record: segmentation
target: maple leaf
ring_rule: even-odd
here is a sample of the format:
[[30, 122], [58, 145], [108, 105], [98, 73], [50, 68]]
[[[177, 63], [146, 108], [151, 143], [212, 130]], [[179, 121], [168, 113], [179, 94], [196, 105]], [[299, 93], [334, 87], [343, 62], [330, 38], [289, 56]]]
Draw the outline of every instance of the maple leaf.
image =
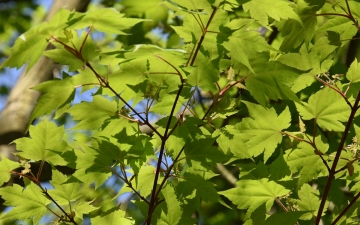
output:
[[13, 142], [16, 143], [18, 151], [16, 154], [24, 158], [33, 160], [38, 161], [46, 161], [54, 164], [55, 165], [66, 165], [67, 163], [61, 155], [69, 150], [67, 145], [65, 141], [63, 141], [64, 131], [64, 127], [56, 127], [55, 123], [45, 120], [40, 122], [37, 126], [30, 126], [29, 132], [31, 138], [26, 137], [18, 139]]
[[0, 194], [5, 201], [5, 205], [14, 207], [11, 211], [3, 215], [2, 215], [1, 219], [5, 221], [21, 220], [25, 220], [32, 217], [32, 223], [37, 224], [47, 211], [47, 207], [51, 201], [44, 196], [39, 188], [34, 183], [30, 183], [25, 189], [19, 185], [15, 184], [12, 186], [7, 186], [0, 189]]
[[237, 124], [235, 127], [243, 134], [248, 135], [252, 137], [246, 142], [246, 148], [250, 155], [257, 156], [264, 152], [264, 160], [266, 161], [272, 154], [275, 150], [276, 146], [282, 141], [282, 130], [288, 128], [290, 125], [291, 118], [289, 109], [287, 108], [278, 116], [273, 108], [268, 109], [263, 107], [259, 105], [244, 101], [249, 111], [251, 118], [244, 118], [242, 122]]
[[238, 187], [223, 191], [218, 193], [225, 196], [230, 199], [233, 203], [237, 205], [239, 209], [247, 209], [246, 217], [249, 217], [253, 212], [256, 209], [263, 204], [267, 205], [266, 206], [266, 211], [270, 210], [276, 198], [287, 194], [291, 191], [273, 181], [269, 181], [267, 178], [263, 178], [259, 180], [240, 180], [236, 183]]
[[321, 127], [328, 130], [333, 131], [340, 131], [344, 130], [345, 126], [340, 122], [344, 122], [348, 120], [350, 113], [350, 109], [343, 98], [339, 94], [327, 87], [317, 92], [309, 98], [308, 103], [302, 101], [302, 104], [296, 103], [297, 110], [298, 110], [303, 120], [316, 119], [316, 123]]

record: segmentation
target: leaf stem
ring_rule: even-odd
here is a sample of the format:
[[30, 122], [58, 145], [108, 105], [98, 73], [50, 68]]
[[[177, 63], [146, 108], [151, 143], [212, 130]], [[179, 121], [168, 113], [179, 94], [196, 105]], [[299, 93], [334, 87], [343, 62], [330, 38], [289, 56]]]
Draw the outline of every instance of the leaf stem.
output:
[[345, 17], [350, 19], [348, 15], [344, 14], [334, 13], [322, 13], [320, 14], [315, 14], [315, 16], [340, 16]]
[[328, 83], [316, 76], [315, 77], [316, 79], [323, 84], [328, 87], [332, 89], [341, 95], [349, 106], [352, 107], [351, 104], [344, 93], [343, 93], [338, 89], [334, 87]]
[[84, 39], [84, 41], [83, 41], [79, 51], [80, 55], [82, 54], [82, 51], [86, 41], [92, 29], [92, 26], [90, 26], [88, 31]]
[[351, 112], [340, 142], [338, 146], [337, 152], [330, 170], [326, 185], [321, 201], [317, 216], [315, 221], [315, 225], [319, 225], [321, 218], [322, 213], [324, 209], [325, 204], [331, 185], [331, 183], [336, 171], [336, 167], [338, 162], [344, 145], [356, 113], [357, 109], [359, 105], [360, 97], [360, 89], [359, 91], [353, 106], [351, 108]]
[[184, 81], [184, 80], [182, 75], [180, 71], [172, 64], [163, 58], [159, 55], [156, 55], [156, 57], [160, 59], [169, 65], [176, 71], [180, 78], [182, 85]]

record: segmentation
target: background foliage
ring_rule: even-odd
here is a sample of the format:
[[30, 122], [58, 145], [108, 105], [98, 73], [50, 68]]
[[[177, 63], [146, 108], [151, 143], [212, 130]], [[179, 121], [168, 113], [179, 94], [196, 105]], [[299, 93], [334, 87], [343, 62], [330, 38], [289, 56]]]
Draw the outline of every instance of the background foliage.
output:
[[360, 64], [356, 58], [360, 14], [358, 1], [292, 0], [218, 0], [124, 1], [105, 1], [90, 4], [86, 13], [61, 9], [47, 22], [40, 23], [39, 17], [45, 13], [35, 4], [9, 4], [2, 15], [29, 10], [33, 22], [29, 24], [29, 19], [3, 22], [0, 37], [5, 39], [23, 33], [14, 43], [12, 48], [3, 47], [1, 68], [19, 68], [26, 64], [25, 72], [31, 71], [44, 56], [62, 65], [55, 78], [37, 85], [33, 90], [42, 93], [27, 123], [27, 136], [15, 140], [17, 160], [11, 159], [4, 153], [0, 163], [0, 194], [8, 208], [1, 216], [2, 224], [16, 224], [18, 220], [31, 224], [244, 224], [249, 225], [290, 224], [357, 224], [359, 219], [359, 138]]

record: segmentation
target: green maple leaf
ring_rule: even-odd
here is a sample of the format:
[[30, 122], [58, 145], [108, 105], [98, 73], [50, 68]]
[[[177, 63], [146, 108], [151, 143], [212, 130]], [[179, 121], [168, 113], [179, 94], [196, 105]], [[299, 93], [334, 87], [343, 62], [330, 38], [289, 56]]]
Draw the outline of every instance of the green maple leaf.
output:
[[244, 225], [263, 225], [265, 221], [266, 217], [266, 211], [265, 204], [262, 205], [256, 209], [254, 211], [251, 215], [249, 219], [245, 221]]
[[259, 105], [248, 102], [243, 101], [246, 105], [249, 111], [251, 118], [244, 118], [242, 122], [237, 124], [236, 127], [241, 133], [252, 137], [246, 143], [246, 147], [248, 152], [253, 156], [257, 156], [264, 152], [264, 160], [266, 161], [272, 154], [277, 146], [282, 140], [282, 130], [288, 128], [290, 125], [291, 117], [289, 109], [287, 108], [278, 116], [274, 108], [267, 109]]
[[[170, 113], [174, 103], [176, 96], [177, 95], [166, 95], [168, 96], [164, 96], [161, 100], [157, 102], [152, 106], [151, 107], [149, 111], [155, 113], [162, 115], [166, 115]], [[183, 97], [180, 96], [177, 102], [174, 113], [178, 112], [183, 105], [180, 103], [185, 102], [185, 101]], [[185, 104], [187, 103], [183, 103]]]
[[207, 181], [201, 174], [203, 172], [188, 171], [183, 174], [181, 178], [179, 178], [179, 182], [177, 188], [182, 191], [180, 192], [185, 196], [192, 195], [195, 190], [196, 195], [206, 202], [211, 202], [209, 201], [215, 202], [219, 201], [220, 198], [212, 182]]
[[274, 100], [283, 99], [289, 99], [296, 102], [299, 101], [297, 97], [293, 91], [281, 81], [281, 77], [276, 77], [270, 74], [266, 75], [267, 74], [260, 74], [254, 75], [248, 77], [245, 82], [246, 86], [250, 93], [261, 105], [266, 106], [267, 97]]
[[262, 225], [276, 225], [291, 224], [295, 224], [300, 217], [301, 220], [303, 214], [305, 214], [305, 212], [297, 211], [288, 211], [290, 212], [276, 213], [272, 214]]
[[181, 203], [178, 199], [175, 193], [174, 188], [169, 185], [166, 185], [162, 190], [161, 192], [164, 196], [167, 207], [166, 208], [166, 212], [162, 211], [161, 214], [160, 220], [160, 224], [174, 225], [178, 225], [183, 213], [183, 211], [181, 207]]
[[283, 99], [289, 99], [297, 102], [299, 101], [296, 95], [291, 89], [295, 80], [298, 78], [301, 73], [300, 71], [289, 67], [283, 64], [276, 61], [269, 61], [270, 59], [269, 54], [264, 52], [265, 53], [258, 53], [250, 57], [249, 58], [251, 66], [254, 70], [250, 70], [247, 66], [239, 65], [234, 68], [240, 76], [246, 76], [245, 84], [247, 89], [250, 93], [261, 105], [265, 106], [269, 98], [274, 100]]
[[32, 28], [28, 31], [21, 35], [16, 41], [12, 48], [12, 52], [9, 58], [4, 61], [0, 67], [0, 69], [6, 66], [13, 68], [14, 67], [19, 68], [26, 63], [29, 63], [25, 72], [29, 71], [38, 60], [41, 56], [48, 44], [47, 38], [49, 40], [50, 35], [56, 33], [56, 31], [65, 27], [66, 25], [65, 23], [69, 15], [69, 10], [61, 9], [53, 16], [50, 22], [44, 22], [39, 25]]
[[296, 9], [295, 10], [300, 17], [302, 24], [295, 20], [282, 21], [277, 25], [282, 34], [285, 38], [280, 47], [280, 51], [286, 52], [290, 51], [290, 50], [299, 46], [304, 42], [309, 43], [313, 37], [315, 32], [315, 28], [317, 24], [316, 12], [321, 8], [324, 2], [299, 0], [296, 5]]
[[[357, 30], [352, 21], [347, 18], [338, 16], [340, 17], [335, 17], [326, 21], [323, 25], [316, 30], [316, 32], [322, 32], [333, 31], [339, 34], [342, 40], [347, 40], [353, 38], [357, 32]], [[344, 45], [347, 43], [342, 41], [340, 45]]]
[[272, 180], [277, 181], [281, 180], [281, 179], [291, 175], [291, 171], [284, 158], [284, 156], [282, 150], [280, 155], [279, 153], [279, 157], [269, 165], [269, 172], [270, 176], [269, 179]]
[[[295, 150], [287, 150], [284, 157], [291, 170], [293, 174], [299, 172], [300, 172], [299, 183], [301, 185], [306, 182], [308, 182], [320, 176], [327, 176], [328, 172], [326, 167], [323, 163], [321, 157], [314, 152], [314, 148], [307, 143], [301, 142]], [[315, 138], [316, 145], [322, 153], [326, 153], [328, 149], [328, 145], [323, 143], [320, 136]]]
[[43, 93], [39, 98], [30, 119], [29, 124], [36, 118], [41, 117], [39, 116], [47, 115], [60, 108], [64, 105], [70, 106], [66, 104], [73, 100], [75, 89], [72, 78], [67, 78], [62, 80], [54, 80], [45, 82], [40, 84], [33, 88], [33, 89]]
[[178, 0], [174, 0], [170, 2], [172, 2], [176, 4], [177, 6], [181, 6], [189, 10], [192, 10], [197, 11], [197, 9], [202, 9], [211, 10], [211, 6], [208, 1], [204, 0], [190, 0], [186, 1]]
[[[81, 93], [82, 93], [95, 87], [99, 82], [99, 81], [91, 70], [87, 67], [83, 70], [81, 70], [80, 69], [79, 74], [77, 74], [72, 77], [73, 81], [74, 87], [78, 87], [81, 86]], [[90, 85], [90, 84], [94, 84], [95, 85]], [[87, 85], [84, 85], [85, 84]]]
[[219, 193], [225, 196], [241, 209], [247, 209], [247, 213], [246, 216], [247, 218], [252, 214], [254, 210], [261, 206], [262, 204], [266, 204], [266, 211], [270, 210], [276, 198], [283, 196], [289, 193], [290, 191], [273, 181], [269, 181], [266, 177], [259, 180], [240, 180], [236, 183], [238, 187], [223, 191]]
[[[172, 135], [167, 139], [166, 146], [168, 153], [174, 157], [176, 157], [176, 156], [186, 143], [190, 142], [195, 140], [197, 135], [202, 134], [202, 132], [198, 126], [200, 124], [204, 124], [202, 123], [204, 122], [199, 119], [192, 117], [184, 117], [186, 122], [182, 122], [180, 126], [179, 124], [172, 133]], [[161, 128], [162, 128], [166, 127], [167, 121], [169, 118], [168, 116], [157, 122], [157, 125], [161, 126]], [[172, 118], [172, 124], [169, 126], [173, 128], [177, 120], [176, 116]]]
[[156, 168], [154, 166], [148, 165], [143, 165], [140, 169], [140, 170], [137, 176], [136, 175], [137, 183], [137, 190], [139, 190], [141, 195], [145, 197], [147, 197], [151, 193], [153, 186], [153, 180], [154, 182]]
[[[301, 188], [298, 192], [299, 199], [295, 199], [291, 201], [293, 201], [297, 204], [300, 210], [305, 211], [312, 211], [305, 214], [300, 217], [301, 220], [309, 220], [317, 216], [317, 214], [320, 204], [320, 194], [319, 190], [316, 190], [313, 188], [308, 184], [303, 184]], [[328, 206], [329, 202], [327, 201], [325, 206], [325, 210]], [[324, 211], [323, 214], [325, 213]]]
[[218, 77], [219, 72], [214, 66], [212, 61], [207, 57], [209, 57], [208, 53], [206, 53], [200, 50], [198, 54], [194, 65], [195, 67], [187, 71], [191, 73], [188, 76], [188, 83], [194, 86], [199, 86], [201, 89], [206, 90], [216, 90], [215, 82], [218, 81], [219, 77], [219, 75]]
[[101, 96], [97, 95], [93, 97], [93, 102], [83, 102], [79, 104], [73, 106], [66, 111], [72, 116], [74, 120], [79, 121], [72, 129], [80, 129], [78, 130], [85, 129], [85, 130], [98, 129], [103, 124], [105, 120], [111, 118], [109, 117], [114, 116], [117, 109], [117, 104], [115, 101], [111, 101]]
[[[299, 53], [289, 53], [281, 55], [277, 60], [278, 61], [288, 66], [295, 68], [299, 70], [306, 71], [313, 69], [315, 67], [320, 67], [321, 57], [317, 53], [309, 51], [304, 43], [300, 48]], [[325, 72], [327, 71], [322, 71]]]
[[11, 172], [15, 169], [21, 167], [21, 164], [17, 162], [15, 162], [6, 158], [2, 153], [0, 156], [1, 159], [0, 164], [0, 185], [1, 185], [5, 182], [9, 181], [9, 180], [11, 176]]
[[80, 181], [84, 183], [89, 184], [95, 183], [95, 189], [99, 187], [102, 184], [111, 176], [112, 172], [113, 159], [111, 157], [100, 153], [102, 153], [100, 149], [93, 148], [88, 146], [84, 144], [81, 146], [81, 150], [74, 151], [77, 157], [76, 165], [76, 169], [77, 169], [67, 182], [67, 183], [78, 182]]
[[351, 64], [349, 69], [346, 75], [346, 77], [350, 82], [355, 83], [360, 81], [360, 64], [357, 60], [356, 57], [355, 59]]
[[328, 130], [333, 131], [343, 131], [346, 127], [340, 122], [345, 122], [348, 120], [350, 113], [350, 108], [345, 101], [338, 93], [331, 89], [327, 87], [317, 92], [309, 98], [308, 103], [302, 102], [302, 104], [296, 104], [297, 109], [301, 116], [303, 120], [307, 120], [316, 119], [316, 123], [321, 127]]
[[254, 163], [248, 164], [240, 164], [239, 167], [240, 168], [242, 172], [239, 177], [240, 177], [241, 180], [258, 180], [262, 178], [268, 178], [270, 174], [269, 173], [269, 167], [263, 164], [265, 163], [262, 162], [260, 162], [256, 165], [252, 164]]
[[293, 84], [291, 88], [294, 92], [298, 92], [303, 89], [311, 85], [315, 80], [314, 76], [322, 73], [326, 73], [329, 70], [333, 63], [333, 60], [328, 57], [331, 54], [339, 47], [330, 43], [331, 42], [324, 37], [317, 40], [314, 46], [309, 47], [305, 44], [302, 45], [299, 50], [299, 53], [288, 53], [279, 57], [278, 61], [286, 65], [297, 69], [306, 72], [297, 77]]
[[58, 63], [65, 65], [69, 65], [69, 72], [74, 71], [83, 67], [84, 63], [84, 62], [74, 55], [67, 50], [65, 49], [52, 49], [54, 50], [49, 50], [44, 52], [43, 55], [46, 56], [51, 59]]
[[125, 217], [126, 212], [121, 210], [117, 207], [115, 207], [111, 209], [104, 212], [100, 215], [97, 216], [90, 219], [92, 225], [93, 224], [98, 224], [117, 225], [119, 224], [124, 225], [134, 225], [134, 222], [129, 219]]
[[94, 201], [85, 201], [79, 200], [75, 205], [73, 210], [75, 213], [75, 217], [82, 219], [84, 214], [88, 214], [93, 211], [98, 209], [100, 207], [95, 207], [92, 205], [90, 204]]
[[25, 220], [31, 218], [33, 223], [37, 224], [47, 211], [47, 206], [52, 202], [44, 196], [39, 188], [35, 184], [31, 182], [25, 189], [19, 185], [15, 184], [12, 186], [7, 186], [0, 189], [0, 194], [5, 201], [4, 205], [13, 207], [10, 212], [2, 215], [1, 219], [4, 221]]
[[266, 26], [268, 26], [269, 22], [268, 21], [268, 17], [270, 17], [277, 21], [290, 19], [293, 19], [297, 21], [301, 24], [302, 24], [302, 22], [300, 18], [289, 4], [289, 2], [285, 0], [253, 0], [251, 1], [246, 3], [242, 5], [244, 9], [245, 12], [250, 12], [251, 17], [258, 21], [261, 25]]
[[235, 156], [240, 159], [248, 158], [252, 158], [245, 146], [246, 141], [250, 139], [252, 137], [243, 134], [237, 129], [232, 125], [228, 125], [224, 127], [215, 131], [212, 135], [213, 137], [217, 137], [216, 141], [223, 152], [226, 154], [230, 152]]
[[68, 151], [68, 146], [64, 140], [63, 142], [64, 131], [64, 127], [56, 127], [55, 123], [45, 120], [34, 126], [30, 126], [29, 132], [31, 139], [26, 137], [15, 140], [16, 146], [18, 151], [17, 155], [27, 159], [38, 161], [46, 161], [51, 163], [55, 165], [66, 165], [67, 163], [61, 156], [64, 152]]
[[191, 142], [189, 142], [185, 145], [184, 150], [186, 156], [186, 160], [189, 166], [192, 166], [192, 162], [195, 161], [199, 162], [206, 167], [211, 167], [216, 165], [216, 163], [225, 163], [228, 159], [229, 161], [229, 157], [227, 156], [215, 146], [212, 146], [215, 141], [215, 139], [211, 138], [204, 138], [202, 139], [198, 139]]
[[250, 30], [244, 27], [243, 27], [236, 31], [227, 39], [230, 39], [222, 44], [229, 52], [231, 59], [232, 64], [234, 64], [234, 69], [238, 72], [238, 68], [242, 66], [240, 65], [245, 65], [252, 73], [256, 73], [255, 72], [250, 63], [249, 58], [255, 57], [257, 52], [267, 52], [271, 50], [275, 50], [269, 45], [267, 43], [264, 38], [260, 36], [258, 32]]
[[102, 9], [98, 9], [93, 11], [89, 11], [85, 13], [74, 12], [71, 20], [66, 24], [70, 24], [66, 29], [83, 29], [90, 26], [99, 31], [112, 34], [126, 34], [122, 30], [128, 29], [140, 22], [144, 21], [148, 21], [148, 20], [132, 18], [124, 18], [124, 14], [120, 14], [116, 9], [112, 8], [104, 8]]
[[[146, 96], [148, 86], [151, 85], [157, 90], [160, 99], [168, 94], [178, 90], [178, 86], [181, 82], [177, 71], [181, 73], [184, 80], [186, 77], [180, 66], [184, 64], [184, 58], [183, 60], [184, 51], [180, 50], [168, 50], [152, 45], [137, 45], [132, 51], [126, 52], [124, 57], [127, 59], [120, 63], [120, 70], [118, 70], [108, 76], [109, 82], [114, 90], [121, 94], [121, 97], [126, 101], [133, 100], [133, 104], [136, 104]], [[115, 94], [106, 89], [102, 92], [112, 97]]]
[[51, 184], [54, 188], [54, 190], [50, 190], [48, 191], [52, 197], [53, 198], [61, 205], [66, 205], [73, 201], [74, 201], [81, 197], [80, 184], [81, 183], [73, 183], [65, 184], [65, 183], [68, 179], [69, 178], [65, 175], [56, 170], [52, 170], [52, 178], [50, 182]]
[[168, 8], [161, 4], [165, 2], [161, 0], [155, 0], [143, 2], [140, 4], [137, 2], [130, 0], [125, 0], [121, 2], [121, 5], [125, 7], [126, 8], [125, 12], [127, 16], [137, 15], [144, 15], [143, 19], [144, 18], [146, 19], [150, 19], [153, 21], [148, 21], [143, 24], [143, 27], [150, 29], [157, 26], [160, 22], [165, 23], [168, 18], [168, 14], [169, 12]]
[[[136, 93], [132, 89], [127, 86], [130, 85], [136, 85], [140, 83], [145, 80], [146, 71], [147, 71], [146, 65], [143, 61], [137, 60], [129, 60], [121, 64], [121, 68], [113, 73], [109, 74], [108, 80], [111, 85], [111, 87], [119, 93], [121, 93], [121, 97], [126, 101], [131, 100]], [[110, 97], [116, 96], [110, 89], [106, 89], [102, 92]]]
[[34, 30], [31, 30], [26, 33], [22, 35], [16, 40], [15, 44], [12, 49], [12, 53], [9, 58], [4, 61], [0, 67], [0, 69], [5, 67], [9, 67], [14, 68], [14, 67], [19, 68], [26, 63], [29, 63], [25, 72], [29, 71], [38, 60], [40, 58], [48, 43], [47, 44], [46, 36], [35, 33]]
[[249, 179], [247, 180], [257, 180], [263, 178], [269, 178], [269, 180], [278, 181], [279, 181], [286, 177], [291, 175], [291, 173], [290, 169], [285, 160], [283, 154], [279, 154], [279, 157], [273, 161], [270, 165], [264, 165], [264, 163], [263, 162], [259, 162], [256, 166], [253, 164], [241, 164], [240, 167], [242, 172], [239, 177], [243, 180]]

